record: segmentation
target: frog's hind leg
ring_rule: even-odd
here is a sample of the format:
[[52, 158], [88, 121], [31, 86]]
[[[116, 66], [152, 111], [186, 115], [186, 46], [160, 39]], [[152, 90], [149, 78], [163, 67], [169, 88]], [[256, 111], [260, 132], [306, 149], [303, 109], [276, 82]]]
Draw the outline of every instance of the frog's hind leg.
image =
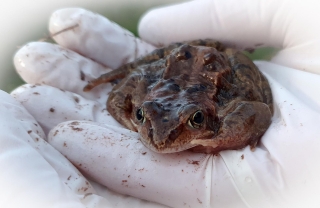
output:
[[91, 81], [84, 87], [83, 91], [89, 91], [95, 87], [101, 84], [111, 82], [118, 79], [122, 79], [135, 69], [140, 65], [148, 64], [158, 60], [161, 59], [169, 54], [173, 49], [182, 45], [182, 43], [175, 43], [163, 48], [156, 49], [152, 52], [140, 58], [133, 62], [128, 63], [124, 65], [117, 69], [113, 70], [110, 72], [103, 74], [99, 77]]
[[99, 77], [91, 81], [84, 87], [83, 91], [89, 91], [93, 89], [95, 87], [101, 84], [111, 82], [118, 79], [122, 79], [135, 68], [135, 64], [133, 63], [129, 63], [117, 69], [111, 71], [107, 73], [103, 74]]

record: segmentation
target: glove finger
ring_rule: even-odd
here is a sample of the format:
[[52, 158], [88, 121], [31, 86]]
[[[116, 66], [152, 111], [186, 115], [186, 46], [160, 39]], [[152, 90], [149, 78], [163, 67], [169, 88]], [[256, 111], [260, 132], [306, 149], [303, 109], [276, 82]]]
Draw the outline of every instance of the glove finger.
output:
[[120, 126], [120, 125], [106, 110], [105, 103], [102, 103], [86, 99], [77, 94], [66, 91], [63, 91], [53, 87], [42, 85], [28, 85], [28, 84], [18, 88], [11, 93], [14, 98], [21, 102], [21, 103], [33, 116], [39, 123], [43, 129], [46, 135], [54, 126], [60, 123], [65, 121], [74, 120], [86, 120], [107, 123], [111, 125]]
[[319, 12], [320, 6], [319, 2], [313, 1], [303, 2], [305, 1], [280, 1], [276, 0], [266, 1], [246, 0], [242, 1], [228, 0], [220, 1], [205, 0], [201, 1], [194, 1], [152, 10], [145, 15], [142, 19], [139, 26], [139, 33], [141, 38], [152, 44], [157, 45], [160, 43], [166, 45], [170, 43], [185, 40], [189, 40], [209, 38], [218, 40], [229, 46], [241, 49], [253, 49], [259, 47], [266, 46], [278, 48], [288, 48], [292, 49], [280, 54], [273, 61], [280, 64], [303, 70], [307, 70], [314, 73], [320, 73], [319, 67], [320, 63], [318, 58], [320, 54], [320, 27], [310, 27], [310, 25], [317, 25], [320, 17]]
[[45, 84], [64, 90], [76, 93], [88, 99], [105, 101], [107, 95], [112, 88], [110, 83], [98, 86], [89, 92], [83, 92], [83, 87], [87, 84], [88, 80], [91, 80], [99, 76], [103, 73], [110, 71], [109, 69], [101, 65], [70, 50], [64, 48], [58, 45], [42, 42], [35, 42], [27, 44], [23, 47], [15, 54], [14, 63], [18, 73], [27, 83], [34, 84]]
[[[48, 136], [48, 141], [63, 154], [77, 167], [87, 175], [96, 181], [119, 193], [129, 195], [146, 200], [160, 203], [172, 207], [182, 207], [184, 202], [186, 206], [194, 207], [198, 207], [201, 201], [203, 207], [209, 206], [210, 200], [210, 188], [212, 169], [211, 165], [213, 156], [204, 154], [197, 154], [190, 152], [183, 152], [176, 154], [157, 154], [144, 147], [140, 141], [137, 133], [122, 128], [85, 121], [71, 121], [60, 124], [51, 131]], [[72, 129], [81, 129], [81, 131], [76, 131]]]
[[125, 63], [132, 61], [138, 57], [155, 49], [153, 46], [137, 38], [131, 33], [118, 25], [102, 16], [80, 8], [68, 8], [64, 9], [58, 10], [52, 14], [49, 25], [49, 29], [52, 34], [56, 33], [70, 27], [77, 25], [77, 26], [70, 30], [68, 30], [53, 36], [54, 40], [63, 47], [73, 50], [84, 56], [96, 61], [101, 64], [109, 67], [113, 69], [117, 68]]
[[[225, 43], [236, 46], [240, 48], [254, 48], [258, 45], [265, 45], [277, 47], [282, 47], [282, 42], [278, 33], [284, 31], [278, 31], [277, 35], [270, 33], [270, 24], [263, 24], [269, 22], [274, 14], [266, 13], [259, 13], [262, 1], [247, 0], [239, 2], [232, 0], [219, 1], [205, 0], [202, 1], [193, 1], [157, 9], [152, 10], [143, 17], [139, 25], [139, 35], [145, 40], [153, 44], [161, 43], [166, 45], [170, 43], [185, 40], [189, 40], [209, 38], [216, 39]], [[272, 10], [276, 10], [277, 5], [269, 3], [264, 9], [265, 11]]]

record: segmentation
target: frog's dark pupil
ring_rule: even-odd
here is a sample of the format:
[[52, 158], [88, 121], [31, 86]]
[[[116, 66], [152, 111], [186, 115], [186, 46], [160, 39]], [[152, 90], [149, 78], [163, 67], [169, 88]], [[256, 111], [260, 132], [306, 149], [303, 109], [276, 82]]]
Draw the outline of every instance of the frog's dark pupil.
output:
[[188, 59], [192, 57], [191, 53], [188, 51], [186, 51], [185, 54], [185, 58]]
[[193, 122], [196, 124], [201, 124], [203, 122], [204, 118], [203, 113], [201, 111], [197, 111], [194, 115], [193, 118]]
[[138, 121], [141, 121], [143, 118], [143, 113], [140, 107], [136, 112], [136, 117]]

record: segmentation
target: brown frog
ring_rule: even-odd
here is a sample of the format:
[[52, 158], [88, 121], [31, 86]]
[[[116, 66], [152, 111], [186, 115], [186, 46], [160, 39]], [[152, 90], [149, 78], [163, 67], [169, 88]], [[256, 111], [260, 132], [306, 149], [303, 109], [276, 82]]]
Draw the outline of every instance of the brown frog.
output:
[[209, 40], [197, 40], [192, 42], [177, 43], [158, 49], [147, 55], [135, 61], [103, 75], [89, 83], [83, 90], [87, 91], [100, 84], [113, 81], [119, 79], [123, 79], [113, 89], [107, 101], [107, 109], [116, 120], [129, 129], [140, 133], [143, 144], [152, 150], [161, 153], [171, 153], [190, 149], [196, 152], [216, 153], [222, 150], [243, 148], [248, 145], [255, 147], [261, 137], [270, 125], [273, 112], [272, 96], [270, 87], [267, 80], [248, 57], [234, 49], [226, 48], [217, 41]]

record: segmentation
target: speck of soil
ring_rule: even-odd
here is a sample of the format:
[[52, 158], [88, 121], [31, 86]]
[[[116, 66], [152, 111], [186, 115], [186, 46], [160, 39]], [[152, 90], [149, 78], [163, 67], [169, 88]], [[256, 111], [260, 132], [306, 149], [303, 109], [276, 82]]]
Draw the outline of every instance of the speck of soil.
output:
[[74, 97], [75, 102], [78, 103], [79, 103], [79, 98], [78, 97]]
[[192, 161], [188, 160], [188, 162], [187, 160], [188, 164], [199, 165], [199, 161], [195, 161], [191, 160]]
[[72, 126], [70, 126], [72, 130], [77, 131], [82, 131], [83, 129], [84, 128], [79, 128]]
[[75, 121], [70, 123], [72, 125], [79, 125], [79, 122]]
[[83, 82], [85, 79], [85, 75], [83, 71], [81, 69], [80, 72], [80, 78]]

